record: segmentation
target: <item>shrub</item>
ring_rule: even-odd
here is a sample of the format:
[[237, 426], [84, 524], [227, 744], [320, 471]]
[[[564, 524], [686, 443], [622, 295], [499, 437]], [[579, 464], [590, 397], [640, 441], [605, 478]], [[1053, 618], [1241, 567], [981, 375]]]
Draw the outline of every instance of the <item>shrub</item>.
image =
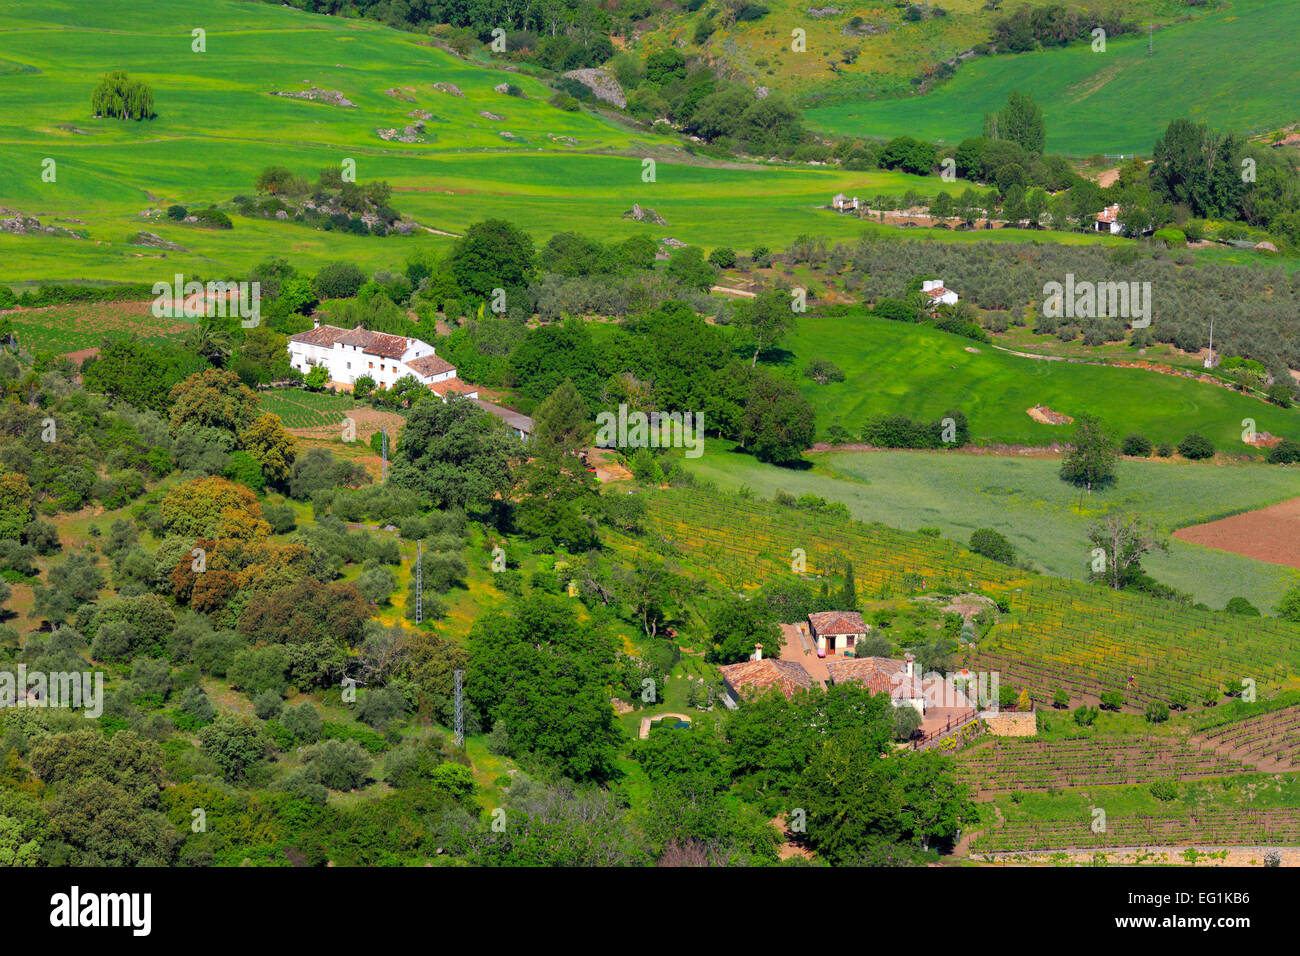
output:
[[708, 257], [708, 261], [719, 268], [724, 269], [731, 268], [735, 266], [737, 259], [735, 251], [728, 247], [717, 247], [711, 251]]
[[1118, 691], [1108, 691], [1102, 693], [1100, 696], [1101, 707], [1106, 710], [1117, 711], [1123, 706], [1124, 701], [1123, 694]]
[[183, 221], [189, 214], [185, 207], [178, 205], [172, 205], [167, 208], [166, 213], [169, 219], [176, 221]]
[[1073, 713], [1073, 718], [1076, 724], [1082, 727], [1092, 726], [1095, 722], [1099, 713], [1098, 708], [1084, 705], [1076, 709]]
[[972, 533], [970, 541], [970, 551], [1007, 565], [1014, 565], [1016, 557], [1015, 549], [1005, 537], [995, 530], [981, 527]]
[[1238, 596], [1229, 600], [1225, 606], [1225, 612], [1243, 616], [1260, 617], [1262, 613], [1245, 598]]
[[1139, 434], [1134, 434], [1124, 438], [1121, 444], [1121, 448], [1124, 455], [1134, 457], [1150, 457], [1154, 447], [1152, 442], [1144, 436]]
[[1158, 457], [1165, 458], [1171, 457], [1174, 451], [1173, 446], [1168, 443], [1161, 443], [1156, 446], [1156, 453]]
[[1177, 784], [1172, 779], [1160, 779], [1152, 782], [1150, 786], [1150, 791], [1153, 797], [1162, 802], [1168, 802], [1177, 798], [1178, 794]]
[[1179, 444], [1177, 449], [1180, 455], [1191, 460], [1201, 460], [1212, 458], [1215, 453], [1214, 445], [1206, 438], [1196, 433], [1192, 433], [1186, 436]]
[[564, 111], [573, 112], [580, 110], [580, 101], [576, 98], [566, 93], [557, 92], [548, 99], [549, 104]]
[[805, 376], [820, 384], [825, 384], [844, 381], [846, 377], [844, 372], [834, 363], [827, 359], [821, 358], [815, 358], [802, 370]]
[[196, 220], [198, 225], [210, 228], [225, 229], [233, 229], [233, 224], [228, 215], [220, 210], [213, 208], [205, 208], [192, 213]]
[[1269, 463], [1278, 464], [1287, 464], [1300, 462], [1300, 442], [1292, 439], [1284, 439], [1270, 450], [1267, 459]]
[[1168, 706], [1161, 702], [1151, 702], [1146, 708], [1144, 715], [1146, 720], [1150, 723], [1161, 723], [1167, 721], [1170, 716], [1170, 710]]
[[1294, 394], [1292, 388], [1284, 383], [1277, 382], [1267, 388], [1266, 393], [1266, 397], [1272, 402], [1284, 408], [1288, 408], [1293, 404]]
[[1063, 689], [1058, 687], [1053, 689], [1053, 696], [1052, 700], [1054, 709], [1065, 709], [1069, 703], [1069, 694]]

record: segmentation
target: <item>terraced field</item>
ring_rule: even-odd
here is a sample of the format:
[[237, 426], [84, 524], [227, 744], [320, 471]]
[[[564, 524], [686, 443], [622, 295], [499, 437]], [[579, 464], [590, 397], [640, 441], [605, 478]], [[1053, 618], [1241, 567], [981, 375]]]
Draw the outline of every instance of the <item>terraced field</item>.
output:
[[1162, 737], [1119, 741], [1087, 739], [1070, 740], [996, 739], [981, 743], [959, 754], [959, 774], [977, 793], [1015, 792], [1063, 787], [1102, 786], [1146, 783], [1156, 779], [1188, 780], [1246, 772], [1253, 769], [1238, 760], [1179, 740]]
[[1092, 819], [1086, 816], [1075, 819], [1020, 821], [1007, 824], [981, 834], [972, 842], [972, 852], [978, 853], [1079, 848], [1083, 849], [1132, 846], [1248, 846], [1289, 845], [1300, 843], [1300, 808], [1263, 810], [1198, 811], [1194, 814], [1123, 817], [1108, 816], [1103, 832], [1092, 832]]

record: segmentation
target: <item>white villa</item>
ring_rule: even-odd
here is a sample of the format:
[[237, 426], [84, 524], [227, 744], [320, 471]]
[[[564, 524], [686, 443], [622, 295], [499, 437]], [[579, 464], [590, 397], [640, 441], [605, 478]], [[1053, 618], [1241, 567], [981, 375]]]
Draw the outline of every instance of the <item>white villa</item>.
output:
[[956, 305], [959, 300], [958, 294], [954, 291], [945, 288], [942, 279], [923, 280], [922, 293], [929, 299], [929, 305], [933, 308], [941, 304], [946, 305]]
[[332, 384], [350, 387], [359, 377], [370, 376], [380, 388], [388, 388], [407, 375], [445, 397], [446, 392], [456, 392], [471, 398], [477, 398], [477, 390], [458, 379], [456, 367], [436, 355], [434, 347], [420, 340], [366, 330], [360, 326], [347, 330], [317, 323], [313, 329], [291, 336], [288, 344], [291, 366], [305, 374], [315, 366], [325, 366]]

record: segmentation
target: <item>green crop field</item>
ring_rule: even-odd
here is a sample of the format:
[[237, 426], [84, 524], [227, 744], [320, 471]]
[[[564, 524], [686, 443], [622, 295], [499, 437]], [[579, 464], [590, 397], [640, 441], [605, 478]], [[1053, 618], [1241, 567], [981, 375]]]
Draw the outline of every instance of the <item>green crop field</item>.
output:
[[30, 352], [48, 351], [59, 354], [100, 346], [107, 340], [126, 337], [143, 340], [169, 339], [181, 336], [193, 325], [192, 320], [165, 318], [156, 318], [151, 314], [149, 301], [82, 303], [6, 312], [6, 316], [13, 324], [20, 346]]
[[259, 393], [259, 403], [263, 411], [278, 415], [287, 429], [309, 429], [341, 423], [351, 409], [357, 406], [350, 393], [333, 395], [325, 392], [310, 392], [300, 389], [285, 388], [267, 390]]
[[1037, 423], [1026, 412], [1040, 403], [1071, 417], [1089, 413], [1104, 420], [1121, 436], [1140, 432], [1154, 441], [1175, 444], [1191, 431], [1204, 434], [1223, 452], [1247, 454], [1252, 450], [1241, 441], [1243, 418], [1255, 419], [1257, 430], [1300, 439], [1300, 410], [1280, 408], [1222, 387], [1147, 370], [1038, 360], [1021, 357], [926, 327], [892, 322], [856, 313], [835, 317], [802, 316], [784, 345], [792, 354], [786, 360], [796, 373], [815, 357], [830, 359], [846, 373], [846, 381], [821, 385], [800, 377], [801, 388], [817, 409], [819, 435], [837, 423], [856, 436], [867, 418], [891, 413], [933, 420], [951, 409], [961, 409], [969, 419], [972, 439], [979, 444], [1045, 445], [1068, 438], [1071, 428]]
[[[1294, 37], [1300, 36], [1300, 4], [1272, 0], [1234, 0], [1229, 6], [1200, 18], [1173, 24], [1156, 32], [1150, 56], [1146, 35], [1109, 39], [1105, 53], [1094, 53], [1089, 44], [1019, 55], [975, 58], [962, 66], [954, 78], [926, 95], [876, 100], [846, 100], [808, 110], [808, 120], [830, 132], [887, 138], [905, 134], [952, 144], [981, 133], [984, 113], [998, 109], [1013, 90], [1031, 91], [1045, 114], [1048, 150], [1082, 156], [1097, 153], [1150, 154], [1154, 142], [1170, 120], [1186, 116], [1221, 128], [1260, 133], [1297, 120], [1293, 92], [1300, 80], [1300, 60], [1295, 55]], [[1249, 55], [1233, 56], [1233, 50], [1249, 50]]]
[[[756, 496], [770, 499], [778, 489], [797, 495], [812, 494], [844, 503], [854, 517], [912, 531], [924, 527], [938, 527], [944, 537], [966, 545], [974, 529], [989, 526], [1006, 536], [1021, 555], [1049, 574], [1082, 579], [1086, 574], [1090, 547], [1086, 535], [1089, 525], [1109, 509], [1138, 512], [1166, 531], [1294, 497], [1300, 490], [1293, 469], [1264, 465], [1228, 465], [1122, 460], [1113, 489], [1085, 494], [1058, 479], [1059, 459], [916, 451], [841, 452], [811, 455], [811, 470], [793, 471], [764, 465], [722, 443], [710, 441], [703, 456], [686, 462], [691, 472], [731, 492], [747, 486]], [[1217, 608], [1240, 594], [1268, 612], [1288, 588], [1300, 581], [1300, 571], [1172, 539], [1169, 553], [1149, 555], [1142, 563], [1157, 578]]]
[[[252, 193], [257, 173], [272, 164], [314, 177], [320, 169], [355, 159], [358, 182], [385, 179], [394, 187], [392, 206], [429, 228], [454, 233], [487, 216], [509, 217], [543, 241], [554, 232], [577, 228], [599, 239], [620, 239], [638, 232], [705, 245], [778, 246], [805, 232], [851, 239], [874, 226], [822, 209], [834, 193], [937, 193], [939, 179], [890, 173], [712, 162], [688, 154], [675, 139], [633, 132], [592, 111], [566, 112], [546, 104], [551, 90], [527, 75], [483, 68], [421, 43], [419, 37], [362, 21], [309, 15], [287, 8], [222, 0], [110, 0], [94, 5], [22, 0], [7, 5], [0, 59], [20, 66], [0, 73], [0, 205], [85, 233], [88, 239], [0, 235], [0, 279], [151, 280], [179, 271], [207, 276], [243, 271], [270, 254], [291, 256], [303, 269], [344, 257], [371, 268], [398, 265], [418, 243], [451, 241], [431, 233], [384, 239], [315, 231], [299, 224], [234, 217], [233, 230], [209, 230], [139, 215], [175, 203], [191, 208]], [[158, 118], [142, 122], [95, 120], [90, 113], [90, 94], [98, 75], [120, 68], [152, 84]], [[404, 127], [415, 109], [431, 111], [423, 144], [384, 141], [375, 130]], [[309, 87], [341, 91], [356, 108], [269, 95]], [[127, 244], [143, 228], [185, 249], [161, 253]], [[659, 211], [669, 225], [653, 226], [621, 219], [635, 202]], [[206, 28], [206, 53], [191, 52], [191, 28]], [[526, 97], [509, 97], [492, 90], [505, 80], [519, 85]], [[654, 182], [643, 181], [643, 158], [656, 159]], [[466, 94], [460, 98], [433, 88], [437, 82], [453, 83]], [[55, 182], [41, 178], [45, 159], [54, 160]]]

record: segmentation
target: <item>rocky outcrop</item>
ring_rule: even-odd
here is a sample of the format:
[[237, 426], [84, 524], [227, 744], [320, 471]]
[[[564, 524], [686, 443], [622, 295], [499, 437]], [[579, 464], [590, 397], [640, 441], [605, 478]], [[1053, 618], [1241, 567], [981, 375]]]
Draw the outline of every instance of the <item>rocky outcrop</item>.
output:
[[622, 218], [639, 222], [648, 222], [657, 225], [667, 225], [667, 222], [654, 210], [647, 207], [642, 207], [638, 204], [634, 204], [631, 210], [623, 214]]
[[563, 74], [564, 78], [576, 80], [590, 89], [597, 99], [611, 104], [620, 108], [626, 108], [626, 96], [620, 84], [610, 75], [600, 68], [585, 68], [570, 71]]
[[297, 99], [322, 102], [346, 108], [355, 108], [355, 104], [348, 100], [341, 91], [320, 89], [313, 85], [304, 91], [271, 91], [271, 95]]
[[183, 252], [188, 251], [178, 244], [171, 242], [152, 232], [140, 231], [130, 241], [130, 245], [142, 246], [170, 251]]
[[36, 217], [28, 216], [10, 210], [0, 209], [0, 215], [6, 218], [0, 218], [0, 232], [13, 235], [28, 236], [57, 236], [78, 239], [85, 238], [80, 234], [62, 227], [42, 225]]
[[465, 95], [456, 85], [445, 82], [437, 82], [433, 84], [435, 89], [446, 94], [463, 98]]
[[424, 121], [417, 120], [413, 125], [406, 126], [400, 131], [394, 128], [382, 129], [377, 129], [376, 132], [379, 137], [387, 141], [394, 141], [408, 143], [424, 142], [423, 133], [425, 129]]

